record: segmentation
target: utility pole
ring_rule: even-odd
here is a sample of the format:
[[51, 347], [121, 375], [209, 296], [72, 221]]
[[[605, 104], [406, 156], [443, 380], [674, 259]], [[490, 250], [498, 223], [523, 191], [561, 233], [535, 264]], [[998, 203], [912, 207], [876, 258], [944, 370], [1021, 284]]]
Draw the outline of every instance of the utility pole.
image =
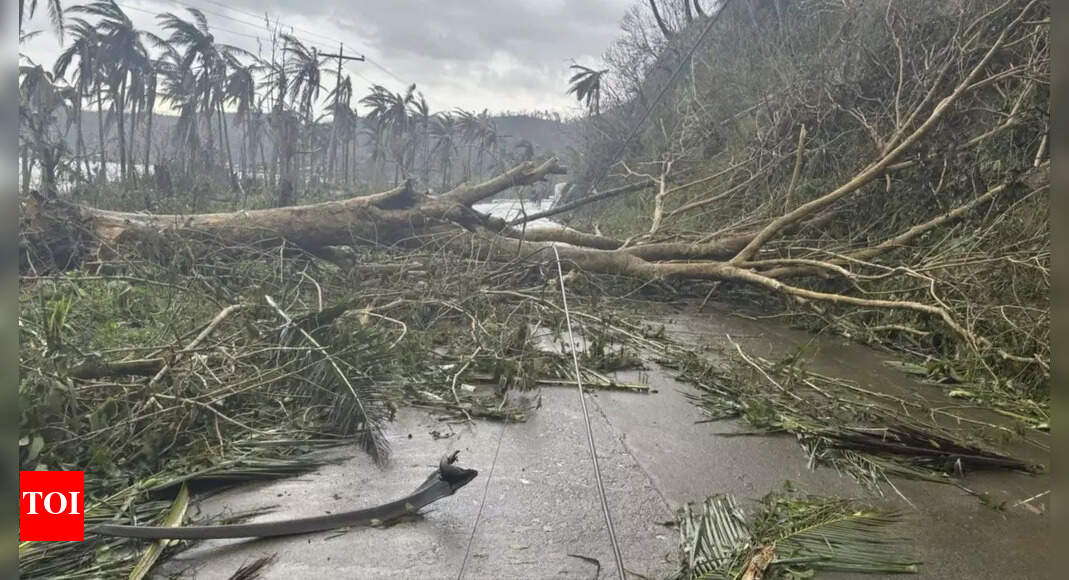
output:
[[[337, 75], [335, 93], [335, 102], [337, 100], [341, 82], [343, 61], [366, 61], [364, 55], [354, 56], [350, 56], [344, 55], [344, 46], [340, 42], [338, 54], [326, 53], [320, 53], [320, 55], [326, 58], [337, 58]], [[328, 167], [328, 172], [333, 180], [335, 176], [335, 164], [337, 147], [338, 111], [336, 106], [333, 115], [333, 119], [330, 146], [330, 157]]]

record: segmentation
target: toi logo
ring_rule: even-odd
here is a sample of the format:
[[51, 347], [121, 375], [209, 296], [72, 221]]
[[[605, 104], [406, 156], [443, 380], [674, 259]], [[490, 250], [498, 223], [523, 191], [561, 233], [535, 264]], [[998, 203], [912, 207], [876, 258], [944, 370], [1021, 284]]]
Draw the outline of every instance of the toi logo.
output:
[[84, 471], [20, 471], [20, 521], [19, 537], [20, 541], [82, 541], [84, 537]]

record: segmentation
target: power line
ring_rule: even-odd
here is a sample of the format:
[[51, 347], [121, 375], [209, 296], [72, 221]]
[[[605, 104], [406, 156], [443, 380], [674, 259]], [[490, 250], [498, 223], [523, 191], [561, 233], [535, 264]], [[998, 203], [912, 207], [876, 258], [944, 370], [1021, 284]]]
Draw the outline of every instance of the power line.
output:
[[389, 70], [384, 66], [369, 58], [368, 61], [372, 66], [374, 66], [404, 85], [410, 84], [409, 82], [402, 79], [398, 76]]
[[[216, 0], [201, 0], [213, 4], [234, 12], [255, 18], [266, 18], [270, 21], [270, 14], [265, 11], [261, 16], [253, 13], [232, 7]], [[291, 25], [287, 25], [290, 29], [300, 31], [304, 34], [322, 39], [321, 40], [337, 44], [343, 43], [341, 40]]]
[[[164, 13], [145, 9], [135, 6], [128, 5], [123, 3], [115, 2], [124, 10], [131, 10], [157, 17]], [[259, 41], [263, 41], [259, 36], [233, 30], [225, 28], [214, 26], [211, 28], [237, 35], [248, 37]]]
[[[264, 23], [254, 23], [213, 11], [178, 0], [172, 0], [174, 3], [179, 4], [199, 10], [205, 14], [209, 14], [237, 22], [249, 27], [258, 28], [264, 28]], [[298, 30], [307, 34], [321, 38], [324, 41], [340, 45], [347, 44], [337, 38], [314, 32], [298, 27], [291, 25], [285, 26], [291, 30]], [[366, 57], [367, 62], [387, 75], [402, 84], [409, 84], [409, 82], [396, 75], [385, 65]], [[200, 0], [224, 7], [228, 10], [256, 18], [260, 18], [260, 16], [256, 16], [249, 12], [232, 8], [215, 0]], [[265, 12], [263, 17], [270, 21], [270, 15]], [[351, 42], [350, 47], [355, 47]], [[366, 78], [368, 82], [374, 83]], [[298, 40], [303, 40], [303, 38], [298, 38]]]
[[555, 256], [563, 308], [569, 340], [569, 347], [572, 357], [582, 412], [585, 424], [588, 443], [597, 488], [609, 539], [620, 580], [626, 580], [627, 576], [623, 561], [622, 554], [614, 528], [597, 454], [590, 417], [586, 403], [586, 397], [581, 378], [581, 373], [565, 290], [564, 277], [561, 264], [561, 260], [556, 244], [552, 248]]
[[[336, 44], [348, 44], [339, 39], [314, 32], [292, 25], [288, 25], [289, 30], [300, 31], [305, 34], [314, 37]], [[237, 13], [256, 18], [263, 17], [270, 21], [270, 14], [265, 11], [264, 16], [259, 16], [250, 12], [230, 7], [223, 3], [216, 0], [201, 0]], [[366, 58], [367, 62], [392, 78], [404, 85], [411, 84], [400, 77], [384, 65], [377, 62], [370, 58]], [[196, 8], [208, 14], [212, 14], [251, 26], [261, 26], [259, 25], [253, 25], [248, 22], [201, 8]], [[191, 6], [179, 0], [172, 0], [177, 3], [189, 7]], [[350, 47], [357, 48], [353, 43], [348, 43]]]

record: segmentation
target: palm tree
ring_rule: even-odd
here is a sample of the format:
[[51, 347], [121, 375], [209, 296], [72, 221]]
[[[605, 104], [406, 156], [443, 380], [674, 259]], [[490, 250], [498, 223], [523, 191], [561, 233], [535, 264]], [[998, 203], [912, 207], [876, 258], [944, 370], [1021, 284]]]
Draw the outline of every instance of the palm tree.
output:
[[482, 177], [485, 153], [494, 151], [498, 143], [498, 134], [496, 124], [489, 116], [487, 108], [478, 115], [478, 127], [476, 136], [477, 152], [477, 174]]
[[[47, 2], [50, 22], [62, 45], [64, 40], [65, 26], [64, 11], [59, 0], [48, 0]], [[29, 0], [28, 5], [26, 0], [19, 0], [19, 29], [21, 33], [23, 20], [32, 18], [37, 8], [37, 0]]]
[[162, 28], [170, 33], [166, 41], [181, 53], [180, 67], [193, 72], [196, 98], [205, 117], [209, 151], [213, 147], [212, 118], [216, 114], [221, 148], [226, 150], [229, 175], [233, 184], [234, 178], [233, 163], [223, 105], [226, 99], [226, 86], [228, 59], [247, 53], [236, 47], [215, 42], [204, 13], [194, 8], [187, 8], [193, 21], [187, 21], [171, 13], [165, 13], [158, 16]]
[[411, 120], [409, 107], [415, 100], [416, 85], [412, 84], [404, 93], [395, 93], [379, 85], [373, 85], [371, 93], [359, 101], [370, 108], [367, 118], [373, 123], [379, 125], [388, 146], [394, 157], [395, 165], [394, 185], [399, 183], [401, 175], [407, 171], [406, 159], [411, 143], [409, 132]]
[[569, 67], [578, 71], [569, 80], [570, 87], [567, 94], [575, 94], [578, 101], [584, 102], [589, 112], [595, 116], [600, 115], [600, 102], [602, 77], [609, 69], [595, 70], [578, 64], [574, 64]]
[[[76, 155], [83, 163], [86, 181], [91, 180], [92, 176], [84, 138], [82, 118], [83, 108], [83, 99], [88, 98], [99, 85], [98, 71], [98, 56], [100, 45], [95, 27], [82, 18], [73, 18], [69, 27], [73, 41], [59, 55], [53, 66], [53, 73], [56, 78], [65, 77], [68, 69], [76, 57], [77, 65], [73, 70], [74, 87], [79, 97], [73, 101], [74, 107], [73, 113], [76, 132]], [[104, 136], [101, 130], [101, 143]]]
[[369, 172], [371, 177], [370, 181], [372, 185], [378, 184], [378, 177], [383, 172], [386, 159], [387, 145], [386, 147], [387, 133], [384, 123], [379, 119], [373, 119], [368, 117], [367, 122], [364, 127], [360, 129], [359, 134], [364, 135], [367, 139], [367, 145], [370, 150], [370, 156], [369, 160], [370, 168]]
[[50, 130], [56, 126], [57, 114], [61, 112], [66, 114], [72, 106], [69, 100], [75, 97], [76, 92], [58, 84], [53, 74], [42, 67], [32, 63], [19, 67], [19, 108], [20, 124], [25, 126], [27, 136], [22, 155], [23, 193], [28, 192], [31, 170], [35, 159], [41, 170], [41, 189], [47, 193], [55, 193], [56, 175], [56, 168], [65, 148], [64, 138], [51, 134]]
[[156, 64], [160, 82], [159, 96], [179, 112], [173, 135], [174, 142], [185, 155], [185, 170], [192, 171], [196, 164], [196, 154], [200, 147], [197, 120], [197, 108], [198, 104], [196, 79], [192, 71], [183, 65], [184, 58], [174, 47], [162, 39], [155, 38], [157, 48], [163, 51]]
[[[106, 85], [112, 101], [112, 111], [117, 120], [120, 158], [120, 174], [125, 178], [128, 174], [128, 164], [126, 144], [125, 122], [127, 99], [132, 77], [139, 77], [147, 67], [150, 59], [142, 41], [143, 33], [135, 28], [132, 21], [113, 0], [97, 0], [89, 4], [73, 7], [71, 10], [99, 17], [96, 27], [103, 48], [100, 60]], [[139, 82], [138, 78], [132, 78], [135, 83]]]
[[460, 109], [455, 110], [457, 128], [460, 138], [467, 147], [468, 154], [465, 166], [464, 177], [465, 180], [470, 180], [472, 176], [472, 161], [474, 146], [475, 142], [480, 139], [481, 128], [478, 116], [472, 112]]
[[305, 122], [312, 122], [312, 109], [314, 102], [318, 100], [322, 88], [321, 77], [321, 71], [324, 61], [319, 55], [315, 47], [309, 49], [295, 37], [284, 33], [282, 37], [286, 43], [284, 50], [286, 58], [286, 71], [289, 78], [289, 96], [291, 103], [297, 107], [305, 117]]
[[413, 146], [415, 158], [415, 151], [422, 150], [423, 158], [422, 180], [424, 184], [429, 184], [430, 159], [430, 129], [432, 116], [427, 102], [422, 93], [418, 93], [416, 97], [409, 104], [409, 110], [414, 126], [417, 130], [413, 132]]
[[[321, 72], [325, 60], [319, 56], [318, 51], [314, 46], [310, 49], [294, 36], [282, 33], [281, 37], [285, 43], [283, 51], [284, 59], [284, 68], [289, 81], [287, 89], [291, 105], [300, 113], [301, 119], [306, 125], [305, 138], [305, 150], [310, 152], [314, 121], [313, 106], [318, 99], [322, 89]], [[311, 171], [311, 163], [308, 170]]]
[[347, 75], [343, 78], [339, 78], [334, 89], [328, 94], [327, 99], [330, 104], [332, 119], [328, 172], [331, 178], [335, 178], [337, 147], [340, 135], [346, 134], [345, 129], [350, 125], [351, 101], [353, 93], [351, 77]]
[[238, 122], [242, 127], [244, 132], [240, 152], [242, 181], [247, 179], [249, 150], [253, 149], [253, 136], [255, 132], [253, 128], [251, 119], [253, 110], [256, 106], [256, 83], [255, 76], [260, 67], [255, 61], [247, 65], [243, 65], [237, 58], [232, 55], [227, 56], [230, 73], [226, 80], [225, 92], [227, 100], [235, 107]]
[[430, 136], [434, 143], [431, 155], [437, 157], [441, 165], [442, 188], [443, 192], [448, 188], [451, 182], [452, 156], [459, 151], [456, 145], [457, 127], [456, 117], [448, 113], [439, 113], [433, 116], [430, 131]]

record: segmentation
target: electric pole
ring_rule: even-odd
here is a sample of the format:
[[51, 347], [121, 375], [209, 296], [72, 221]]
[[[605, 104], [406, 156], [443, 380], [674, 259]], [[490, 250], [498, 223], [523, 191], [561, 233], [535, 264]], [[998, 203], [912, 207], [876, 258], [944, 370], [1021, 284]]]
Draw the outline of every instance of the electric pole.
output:
[[337, 76], [335, 92], [335, 107], [333, 113], [333, 118], [330, 148], [330, 156], [328, 170], [331, 179], [335, 179], [335, 165], [337, 145], [338, 111], [337, 104], [342, 76], [343, 61], [366, 61], [364, 55], [354, 56], [350, 56], [344, 55], [344, 46], [340, 42], [338, 54], [326, 53], [320, 53], [320, 55], [326, 58], [337, 58]]

